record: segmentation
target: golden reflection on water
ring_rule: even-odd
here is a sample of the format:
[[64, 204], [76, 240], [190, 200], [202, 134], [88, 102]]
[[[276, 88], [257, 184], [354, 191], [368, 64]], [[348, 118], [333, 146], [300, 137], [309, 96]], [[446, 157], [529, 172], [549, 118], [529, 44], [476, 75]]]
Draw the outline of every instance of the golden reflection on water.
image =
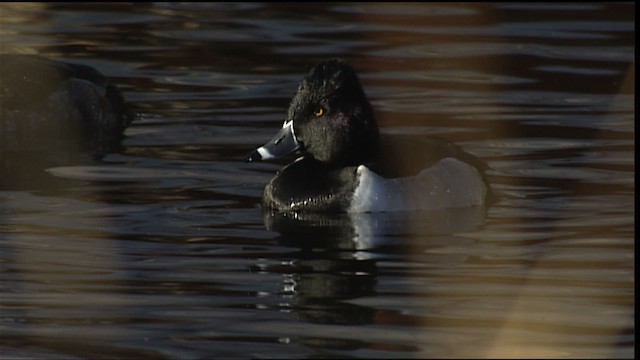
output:
[[[126, 267], [120, 259], [117, 245], [109, 233], [114, 228], [108, 219], [113, 214], [108, 207], [97, 207], [76, 200], [42, 196], [34, 196], [27, 193], [13, 192], [0, 194], [0, 200], [6, 209], [20, 209], [3, 214], [1, 230], [1, 239], [5, 250], [3, 257], [11, 259], [11, 284], [5, 283], [7, 292], [3, 297], [2, 311], [10, 311], [17, 322], [40, 322], [39, 326], [30, 326], [25, 334], [30, 339], [26, 346], [42, 347], [64, 352], [72, 350], [80, 352], [83, 347], [89, 348], [87, 353], [95, 353], [98, 345], [101, 339], [118, 337], [122, 333], [116, 326], [99, 326], [92, 331], [78, 330], [92, 323], [100, 325], [125, 316], [121, 310], [131, 305], [126, 294], [116, 291], [108, 291], [104, 288], [116, 288], [122, 280], [119, 273]], [[31, 294], [23, 304], [17, 304], [14, 297], [8, 294]], [[20, 342], [19, 337], [14, 340], [15, 335], [7, 332], [6, 340]]]
[[[635, 328], [634, 319], [625, 312], [610, 308], [606, 311], [594, 311], [600, 302], [606, 302], [608, 297], [613, 297], [607, 279], [624, 285], [628, 281], [633, 282], [633, 274], [626, 271], [613, 272], [610, 277], [600, 276], [596, 261], [601, 257], [596, 246], [593, 252], [588, 248], [590, 239], [584, 239], [586, 248], [570, 247], [560, 256], [555, 252], [541, 252], [534, 262], [528, 265], [523, 281], [509, 306], [492, 315], [497, 319], [502, 319], [501, 325], [491, 340], [484, 357], [489, 358], [518, 358], [531, 357], [540, 358], [573, 357], [577, 349], [570, 346], [580, 332], [580, 326], [584, 324], [586, 332], [597, 332], [599, 345], [612, 350], [609, 354], [598, 354], [608, 358], [619, 358], [624, 356], [616, 345], [624, 335]], [[552, 284], [572, 270], [578, 273], [574, 275], [576, 286], [567, 281], [567, 288], [558, 288], [558, 295], [550, 297], [540, 296], [540, 292], [545, 291], [545, 282], [538, 279], [546, 279]], [[630, 64], [621, 81], [619, 94], [630, 94], [635, 81], [635, 64]], [[577, 269], [563, 268], [563, 259], [570, 261], [580, 261], [580, 253], [586, 255], [584, 261], [594, 260], [594, 266]], [[561, 208], [580, 210], [582, 206], [570, 200], [557, 204]], [[595, 240], [605, 246], [609, 242], [607, 237], [616, 238], [617, 234], [604, 232], [603, 237]], [[583, 192], [576, 187], [593, 187], [596, 193], [599, 186], [582, 182], [574, 184], [576, 192]], [[515, 217], [511, 220], [515, 228], [520, 224], [526, 226], [528, 219]], [[620, 259], [612, 259], [623, 263], [629, 261], [633, 262], [633, 254], [621, 254]], [[602, 232], [602, 227], [595, 223], [590, 229], [596, 234]], [[555, 230], [553, 224], [549, 224], [551, 231], [565, 231], [565, 227], [560, 223]], [[615, 103], [621, 101], [619, 96], [614, 96], [611, 108], [616, 109]], [[531, 341], [537, 336], [543, 338], [549, 336], [548, 341]], [[603, 266], [601, 272], [611, 272], [608, 266]], [[627, 298], [622, 291], [615, 301], [620, 301], [620, 297]], [[582, 231], [588, 230], [591, 226], [583, 225]], [[537, 335], [527, 332], [530, 326]], [[604, 339], [609, 339], [609, 344], [603, 344]], [[534, 344], [522, 344], [527, 341]]]

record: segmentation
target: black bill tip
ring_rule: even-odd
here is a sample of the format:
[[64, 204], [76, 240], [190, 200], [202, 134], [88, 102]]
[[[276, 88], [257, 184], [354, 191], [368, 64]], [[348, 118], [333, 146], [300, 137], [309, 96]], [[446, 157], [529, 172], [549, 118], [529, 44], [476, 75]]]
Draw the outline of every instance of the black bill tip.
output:
[[245, 160], [247, 162], [257, 162], [262, 161], [262, 157], [260, 153], [256, 150], [251, 151], [246, 157]]

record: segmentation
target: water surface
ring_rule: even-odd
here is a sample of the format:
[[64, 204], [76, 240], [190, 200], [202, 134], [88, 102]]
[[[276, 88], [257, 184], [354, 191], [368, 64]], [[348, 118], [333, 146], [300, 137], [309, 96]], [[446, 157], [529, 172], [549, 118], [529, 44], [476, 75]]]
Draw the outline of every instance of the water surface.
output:
[[[630, 358], [634, 356], [635, 55], [634, 3], [534, 4], [363, 4], [197, 3], [175, 4], [0, 4], [0, 51], [38, 54], [95, 67], [116, 82], [139, 117], [127, 130], [123, 150], [96, 163], [70, 164], [43, 169], [38, 176], [0, 175], [19, 179], [0, 193], [1, 355], [14, 358], [448, 358], [453, 357]], [[284, 163], [244, 163], [244, 154], [269, 139], [284, 120], [287, 104], [303, 74], [319, 59], [341, 56], [357, 69], [384, 132], [437, 135], [456, 142], [490, 164], [489, 178], [499, 200], [485, 208], [455, 209], [440, 212], [283, 217], [263, 214], [259, 200], [266, 183]]]

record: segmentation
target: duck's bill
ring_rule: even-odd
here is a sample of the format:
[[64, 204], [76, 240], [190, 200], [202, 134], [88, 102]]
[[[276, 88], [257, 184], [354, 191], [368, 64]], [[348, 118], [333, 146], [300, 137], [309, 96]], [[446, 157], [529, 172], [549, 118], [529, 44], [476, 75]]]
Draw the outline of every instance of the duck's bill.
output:
[[298, 142], [294, 133], [292, 120], [284, 123], [282, 128], [269, 142], [253, 151], [247, 156], [246, 161], [250, 162], [276, 159], [287, 155], [297, 150], [301, 147], [300, 143]]

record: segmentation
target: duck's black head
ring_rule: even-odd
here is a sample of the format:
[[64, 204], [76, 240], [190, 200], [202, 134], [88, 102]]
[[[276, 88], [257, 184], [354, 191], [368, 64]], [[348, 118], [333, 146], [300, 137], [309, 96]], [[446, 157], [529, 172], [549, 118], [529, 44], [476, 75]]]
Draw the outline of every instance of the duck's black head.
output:
[[379, 133], [372, 109], [354, 70], [342, 60], [333, 59], [320, 62], [313, 67], [300, 84], [291, 101], [283, 128], [272, 141], [253, 152], [247, 160], [251, 161], [281, 157], [298, 149], [304, 154], [331, 166], [352, 166], [364, 163], [372, 157], [378, 145]]

